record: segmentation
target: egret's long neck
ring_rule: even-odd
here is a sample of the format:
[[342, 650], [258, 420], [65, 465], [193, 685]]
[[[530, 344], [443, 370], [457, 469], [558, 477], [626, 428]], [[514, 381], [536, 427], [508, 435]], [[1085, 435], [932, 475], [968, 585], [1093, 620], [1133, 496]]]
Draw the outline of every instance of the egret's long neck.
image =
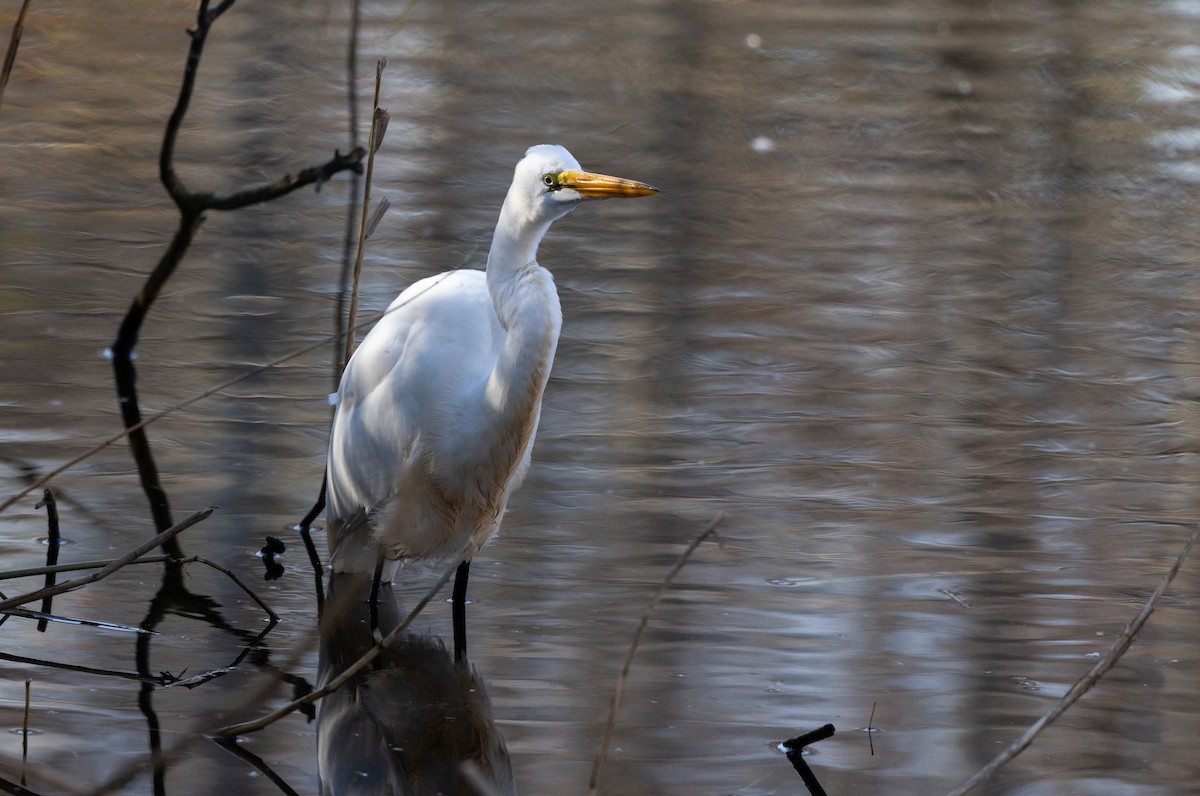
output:
[[540, 399], [550, 372], [561, 326], [561, 311], [552, 275], [536, 263], [535, 257], [538, 244], [550, 226], [549, 220], [540, 223], [521, 217], [514, 210], [521, 203], [506, 199], [496, 229], [488, 259], [487, 282], [497, 316], [506, 333], [503, 349], [488, 380], [486, 401], [499, 416], [499, 427], [509, 434], [518, 457], [536, 428]]
[[515, 198], [511, 192], [504, 201], [495, 230], [487, 264], [487, 278], [494, 297], [498, 281], [511, 279], [514, 273], [534, 264], [538, 245], [548, 230], [553, 219], [536, 219], [531, 211], [525, 208], [525, 203]]

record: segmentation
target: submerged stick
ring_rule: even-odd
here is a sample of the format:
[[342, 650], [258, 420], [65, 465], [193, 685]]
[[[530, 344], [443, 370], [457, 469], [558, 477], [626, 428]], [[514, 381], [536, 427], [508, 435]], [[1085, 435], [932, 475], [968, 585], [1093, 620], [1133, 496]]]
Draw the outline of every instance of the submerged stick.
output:
[[42, 611], [35, 611], [18, 607], [7, 609], [3, 612], [5, 615], [38, 620], [39, 626], [52, 622], [88, 627], [92, 627], [134, 633], [142, 633], [154, 635], [154, 632], [140, 628], [104, 621], [49, 614]]
[[0, 611], [20, 606], [30, 602], [74, 590], [107, 577], [114, 573], [152, 549], [206, 518], [214, 512], [215, 506], [204, 510], [198, 511], [149, 540], [123, 556], [115, 560], [102, 569], [82, 578], [61, 583], [49, 588], [44, 588], [31, 593], [0, 601]]
[[[43, 500], [36, 505], [37, 508], [45, 507], [47, 511], [48, 531], [48, 546], [46, 564], [48, 569], [54, 567], [57, 563], [61, 541], [56, 500], [53, 492], [49, 489], [44, 489]], [[54, 587], [56, 580], [56, 573], [52, 571], [46, 571], [44, 586], [48, 588]], [[52, 596], [46, 596], [43, 601], [41, 612], [48, 615], [52, 612]], [[40, 632], [45, 632], [48, 624], [48, 620], [40, 619], [36, 628]]]
[[23, 766], [27, 762], [28, 744], [28, 739], [30, 732], [30, 715], [31, 693], [31, 679], [25, 679], [25, 693], [24, 712], [22, 728], [22, 762]]
[[[203, 564], [225, 574], [257, 604], [264, 610], [273, 621], [277, 622], [280, 618], [267, 604], [234, 573], [226, 567], [199, 556], [180, 558], [163, 554], [162, 555], [138, 557], [125, 563], [129, 565], [159, 563], [166, 563], [173, 566], [180, 566], [193, 563]], [[101, 569], [112, 565], [115, 560], [101, 560], [71, 564], [58, 565], [0, 572], [0, 580], [10, 579], [44, 574], [48, 575], [63, 572]], [[48, 613], [44, 607], [43, 613]]]
[[873, 735], [875, 732], [873, 721], [877, 706], [877, 702], [873, 702], [871, 712], [868, 720], [867, 729], [869, 743], [870, 755], [874, 757], [873, 739]]
[[157, 686], [168, 686], [178, 681], [178, 677], [168, 672], [162, 672], [156, 675], [149, 675], [112, 669], [105, 669], [81, 665], [17, 655], [0, 651], [0, 661], [5, 661], [33, 666], [87, 674], [104, 677], [111, 677], [138, 682], [148, 683]]
[[946, 796], [961, 796], [990, 778], [1002, 767], [1027, 748], [1044, 729], [1057, 719], [1099, 681], [1102, 676], [1115, 665], [1128, 649], [1181, 567], [1200, 535], [1200, 525], [1196, 526], [1171, 567], [1140, 611], [1113, 643], [1108, 652], [1076, 682], [1058, 702], [1023, 734], [973, 775], [949, 792]]
[[284, 796], [299, 796], [298, 792], [291, 787], [285, 779], [276, 772], [264, 759], [248, 749], [241, 746], [235, 739], [227, 738], [215, 739], [215, 744], [237, 758], [251, 765], [259, 772]]
[[835, 727], [831, 724], [826, 724], [817, 729], [783, 742], [781, 746], [784, 750], [787, 758], [799, 775], [812, 796], [826, 796], [826, 792], [817, 779], [814, 773], [803, 758], [803, 748], [818, 741], [831, 737], [835, 734]]
[[188, 560], [208, 566], [224, 574], [246, 593], [270, 618], [274, 622], [278, 622], [280, 618], [269, 606], [232, 571], [225, 567], [203, 557], [195, 556]]
[[[0, 572], [0, 580], [3, 580], [57, 573], [100, 569], [113, 563], [114, 559], [105, 559], [67, 564], [59, 564], [47, 567], [38, 567]], [[143, 556], [128, 562], [129, 565], [159, 563], [185, 564], [194, 561], [195, 557], [182, 559], [171, 556], [162, 554], [151, 556]]]
[[666, 592], [672, 580], [684, 566], [694, 551], [704, 539], [715, 532], [716, 528], [723, 519], [723, 514], [717, 514], [702, 533], [693, 540], [672, 569], [665, 577], [659, 589], [644, 613], [632, 641], [616, 684], [602, 743], [594, 764], [590, 779], [588, 792], [589, 796], [595, 796], [599, 780], [615, 730], [616, 722], [625, 683], [628, 677], [636, 651], [649, 620], [651, 614]]

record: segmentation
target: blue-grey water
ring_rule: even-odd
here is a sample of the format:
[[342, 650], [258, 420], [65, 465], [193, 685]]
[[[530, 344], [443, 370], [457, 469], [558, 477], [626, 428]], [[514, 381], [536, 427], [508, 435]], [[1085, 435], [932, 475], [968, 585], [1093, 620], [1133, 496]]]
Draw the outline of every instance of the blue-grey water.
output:
[[[392, 120], [375, 166], [374, 193], [392, 204], [366, 248], [362, 312], [380, 312], [407, 283], [448, 268], [481, 266], [512, 167], [531, 143], [563, 143], [589, 168], [657, 184], [656, 198], [587, 205], [554, 226], [539, 254], [558, 282], [565, 320], [529, 478], [471, 572], [470, 648], [522, 794], [585, 793], [624, 657], [646, 608], [686, 547], [719, 514], [718, 541], [702, 543], [651, 615], [630, 671], [600, 794], [798, 794], [804, 786], [776, 743], [829, 722], [838, 729], [806, 758], [829, 794], [939, 794], [972, 774], [1041, 715], [1102, 655], [1158, 584], [1200, 514], [1200, 278], [1200, 4], [1193, 2], [833, 2], [455, 2], [365, 5], [356, 85], [360, 120], [368, 118], [376, 57], [388, 58], [380, 97]], [[265, 713], [317, 678], [316, 611], [307, 562], [289, 528], [310, 507], [321, 477], [335, 355], [330, 341], [158, 420], [147, 430], [177, 519], [207, 505], [221, 508], [179, 538], [186, 550], [234, 569], [285, 619], [242, 658], [265, 615], [219, 572], [189, 564], [182, 585], [197, 598], [168, 610], [147, 642], [125, 632], [9, 618], [0, 639], [0, 779], [19, 781], [26, 680], [31, 686], [27, 786], [39, 794], [92, 786], [150, 753], [147, 701], [171, 756], [159, 781], [142, 772], [122, 793], [288, 793], [256, 767], [200, 736], [215, 724]], [[195, 3], [33, 2], [0, 115], [0, 501], [121, 429], [106, 346], [174, 230], [176, 215], [158, 180], [158, 148], [179, 87]], [[348, 178], [265, 205], [208, 217], [194, 246], [150, 313], [136, 351], [142, 407], [152, 414], [330, 337], [338, 300]], [[177, 151], [187, 185], [223, 193], [295, 172], [346, 150], [346, 4], [239, 1], [213, 28]], [[1097, 687], [979, 792], [1014, 794], [1187, 794], [1199, 788], [1200, 561], [1188, 563], [1128, 653]], [[113, 558], [154, 534], [128, 447], [120, 442], [55, 477], [66, 562]], [[54, 613], [138, 627], [154, 610], [162, 568], [144, 564], [54, 601]], [[317, 726], [297, 713], [241, 742], [295, 793], [317, 794]], [[47, 529], [38, 489], [0, 514], [0, 570], [39, 565]], [[256, 553], [267, 534], [285, 537], [287, 576], [265, 585]], [[414, 604], [440, 571], [415, 565], [396, 582], [401, 601]], [[120, 675], [139, 672], [216, 676], [192, 688], [146, 686]], [[416, 629], [449, 637], [449, 607], [436, 602]], [[19, 3], [0, 10], [0, 39], [7, 39]], [[262, 700], [254, 694], [281, 671], [291, 679]], [[10, 597], [39, 584], [29, 578], [0, 583]]]

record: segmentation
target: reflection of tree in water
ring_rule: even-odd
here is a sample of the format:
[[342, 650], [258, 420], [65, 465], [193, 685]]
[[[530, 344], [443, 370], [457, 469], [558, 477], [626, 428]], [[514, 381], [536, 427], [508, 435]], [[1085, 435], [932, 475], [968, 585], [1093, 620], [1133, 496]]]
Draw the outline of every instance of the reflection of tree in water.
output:
[[[133, 354], [144, 320], [155, 300], [189, 249], [207, 213], [217, 210], [230, 211], [273, 200], [304, 186], [322, 183], [343, 170], [358, 170], [365, 152], [360, 148], [343, 157], [340, 153], [324, 165], [300, 171], [296, 176], [288, 175], [274, 183], [260, 185], [223, 196], [189, 190], [176, 173], [174, 159], [176, 141], [189, 106], [206, 38], [213, 23], [233, 5], [234, 0], [223, 0], [211, 9], [209, 0], [201, 0], [197, 14], [196, 26], [190, 31], [191, 45], [177, 104], [168, 122], [160, 156], [160, 179], [179, 211], [179, 226], [168, 248], [135, 297], [111, 348], [111, 353], [118, 393], [118, 403], [128, 434], [130, 446], [157, 529], [161, 532], [172, 525], [169, 502], [145, 433], [137, 393]], [[163, 548], [167, 554], [182, 555], [181, 549], [173, 539]]]
[[[166, 772], [169, 761], [201, 737], [197, 726], [168, 752], [164, 752], [162, 729], [152, 698], [160, 688], [179, 687], [191, 689], [209, 684], [235, 670], [247, 659], [258, 668], [271, 672], [273, 679], [291, 683], [298, 695], [311, 691], [311, 685], [301, 677], [277, 670], [270, 662], [264, 639], [276, 625], [279, 617], [227, 569], [197, 557], [182, 560], [171, 556], [140, 556], [213, 513], [211, 509], [197, 512], [114, 561], [62, 565], [2, 574], [5, 578], [44, 573], [48, 582], [59, 570], [92, 569], [89, 575], [49, 585], [40, 590], [1, 601], [0, 611], [21, 611], [17, 606], [43, 598], [42, 611], [32, 615], [44, 627], [48, 620], [123, 632], [136, 631], [135, 672], [80, 665], [4, 653], [0, 657], [21, 664], [70, 671], [89, 676], [120, 678], [140, 682], [137, 704], [147, 723], [149, 756], [124, 766], [99, 789], [105, 793], [126, 786], [146, 765], [151, 771], [154, 794], [166, 794]], [[111, 623], [59, 617], [49, 614], [51, 597], [98, 582], [128, 566], [164, 563], [163, 579], [138, 629]], [[171, 615], [203, 623], [236, 639], [241, 647], [233, 659], [225, 665], [183, 678], [183, 672], [156, 671], [151, 664], [151, 641], [160, 637], [159, 626]], [[193, 593], [184, 586], [186, 564], [205, 563], [225, 573], [242, 587], [271, 616], [267, 626], [257, 634], [226, 621], [219, 603], [207, 595]], [[50, 772], [38, 772], [42, 775], [54, 781]], [[57, 517], [51, 512], [52, 528]]]
[[[229, 624], [223, 617], [218, 603], [206, 595], [192, 593], [183, 584], [184, 568], [168, 564], [164, 569], [163, 580], [149, 607], [136, 642], [136, 666], [138, 674], [144, 678], [138, 693], [138, 707], [145, 717], [148, 729], [154, 794], [166, 794], [166, 762], [163, 755], [161, 725], [153, 704], [153, 698], [158, 686], [152, 681], [151, 642], [159, 625], [171, 614], [206, 623], [237, 638], [244, 646], [232, 662], [218, 670], [205, 673], [186, 686], [191, 688], [217, 678], [236, 668], [253, 652], [252, 661], [269, 670], [268, 659], [269, 653], [263, 639], [275, 625], [274, 620], [261, 633], [255, 634]], [[312, 689], [303, 679], [287, 673], [274, 671], [279, 678], [292, 683], [300, 693]]]
[[[157, 689], [165, 686], [200, 687], [236, 669], [247, 657], [259, 668], [273, 669], [263, 638], [274, 628], [277, 616], [259, 634], [231, 625], [223, 616], [218, 602], [209, 596], [190, 592], [184, 585], [183, 551], [177, 540], [179, 528], [197, 521], [197, 514], [175, 527], [166, 495], [144, 426], [161, 415], [143, 419], [139, 404], [133, 358], [142, 325], [152, 305], [188, 251], [208, 211], [233, 210], [276, 199], [302, 187], [325, 182], [343, 170], [358, 171], [364, 154], [361, 147], [344, 156], [338, 153], [326, 164], [227, 195], [188, 190], [175, 170], [175, 144], [190, 103], [206, 38], [212, 26], [236, 0], [200, 0], [195, 27], [188, 31], [191, 43], [176, 106], [168, 121], [160, 155], [159, 170], [161, 181], [179, 212], [179, 223], [173, 239], [133, 300], [110, 350], [118, 394], [118, 405], [132, 453], [158, 535], [154, 540], [165, 551], [162, 583], [151, 601], [136, 638], [136, 673], [68, 665], [22, 657], [21, 662], [103, 676], [115, 676], [141, 681], [137, 702], [149, 728], [149, 759], [155, 795], [166, 793], [165, 777], [169, 758], [193, 740], [186, 740], [169, 752], [164, 754], [161, 724], [152, 701]], [[233, 662], [184, 680], [180, 673], [152, 672], [151, 643], [158, 633], [157, 629], [170, 614], [202, 622], [237, 639], [241, 646]], [[47, 590], [54, 584], [57, 547], [57, 515], [51, 491], [47, 489], [45, 504], [50, 514], [52, 552], [46, 570]], [[59, 592], [98, 580], [130, 562], [132, 553], [85, 578], [59, 585]], [[104, 789], [122, 788], [138, 773], [140, 763], [126, 766], [109, 780]], [[301, 677], [275, 670], [275, 679], [292, 683], [297, 696], [311, 691], [311, 685]], [[60, 470], [36, 480], [24, 493], [48, 481]], [[19, 30], [14, 32], [9, 62], [19, 39]], [[42, 614], [48, 615], [51, 596], [47, 595]], [[30, 596], [3, 601], [17, 605]], [[311, 718], [314, 712], [310, 705], [300, 708]], [[236, 575], [214, 564], [237, 583]], [[265, 606], [251, 591], [254, 600]]]

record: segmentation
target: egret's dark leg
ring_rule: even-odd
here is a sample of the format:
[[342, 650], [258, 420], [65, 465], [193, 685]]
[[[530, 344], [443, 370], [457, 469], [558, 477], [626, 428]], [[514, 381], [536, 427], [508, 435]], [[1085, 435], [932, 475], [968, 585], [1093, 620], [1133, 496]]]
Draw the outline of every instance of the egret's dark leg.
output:
[[308, 514], [300, 521], [296, 527], [302, 538], [312, 566], [315, 579], [315, 588], [318, 616], [319, 618], [323, 611], [325, 594], [323, 586], [324, 570], [318, 553], [312, 540], [310, 530], [312, 523], [325, 507], [327, 490], [326, 477], [323, 476], [318, 497]]
[[454, 643], [454, 659], [456, 664], [466, 662], [466, 597], [470, 560], [468, 559], [461, 562], [457, 570], [452, 595], [452, 612]]

